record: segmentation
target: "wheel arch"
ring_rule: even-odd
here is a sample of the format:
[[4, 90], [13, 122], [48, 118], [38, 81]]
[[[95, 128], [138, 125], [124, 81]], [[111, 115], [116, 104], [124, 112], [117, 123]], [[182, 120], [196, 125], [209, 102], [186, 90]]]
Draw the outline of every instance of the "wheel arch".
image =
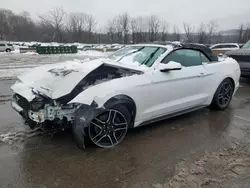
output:
[[235, 87], [236, 85], [234, 79], [231, 77], [227, 77], [224, 79], [222, 80], [229, 79], [232, 83], [235, 91]]
[[117, 95], [112, 97], [105, 102], [103, 106], [105, 108], [109, 108], [115, 105], [122, 105], [126, 108], [127, 108], [131, 116], [131, 122], [130, 127], [133, 127], [134, 122], [136, 115], [137, 110], [135, 101], [129, 96], [128, 95], [120, 94], [121, 95]]
[[[233, 78], [231, 77], [225, 77], [219, 84], [216, 89], [214, 93], [213, 97], [210, 104], [210, 107], [218, 110], [224, 110], [230, 103], [234, 94], [236, 88], [236, 84]], [[217, 92], [220, 92], [220, 88], [222, 83], [225, 82], [226, 80], [227, 82], [230, 81], [232, 85], [233, 89], [233, 92], [231, 96], [230, 97], [230, 101], [226, 104], [219, 104], [218, 95], [219, 93]]]
[[217, 82], [215, 89], [214, 87], [213, 92], [213, 96], [215, 94], [217, 89], [222, 82], [227, 79], [229, 79], [233, 84], [235, 90], [236, 85], [235, 81], [232, 76], [228, 75], [223, 77]]
[[237, 84], [235, 80], [234, 80], [232, 76], [228, 75], [227, 76], [221, 77], [222, 78], [218, 80], [217, 79], [216, 84], [215, 83], [211, 89], [210, 87], [210, 96], [206, 102], [207, 105], [210, 105], [214, 97], [219, 86], [225, 79], [229, 79], [233, 84], [234, 88], [234, 91], [236, 91], [236, 88]]
[[72, 126], [72, 131], [76, 142], [78, 147], [83, 148], [85, 147], [84, 142], [84, 136], [87, 136], [88, 134], [86, 130], [87, 127], [88, 129], [89, 124], [94, 116], [107, 108], [110, 108], [115, 105], [122, 105], [126, 108], [127, 108], [129, 112], [131, 115], [131, 121], [129, 125], [130, 129], [131, 128], [133, 127], [136, 114], [136, 105], [133, 99], [130, 97], [126, 95], [116, 95], [106, 100], [106, 101], [102, 106], [98, 106], [98, 104], [94, 99], [91, 104], [92, 105], [80, 103], [81, 105], [77, 112], [76, 111], [74, 122]]

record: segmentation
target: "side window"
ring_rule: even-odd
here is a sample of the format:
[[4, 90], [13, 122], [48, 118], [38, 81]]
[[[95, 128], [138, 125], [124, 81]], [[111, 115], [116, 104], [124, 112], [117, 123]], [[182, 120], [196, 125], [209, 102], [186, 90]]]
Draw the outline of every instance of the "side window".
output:
[[200, 52], [200, 55], [202, 63], [210, 63], [210, 61], [204, 54]]
[[218, 45], [216, 46], [215, 46], [211, 49], [218, 49], [225, 48], [225, 46], [223, 45]]
[[0, 46], [5, 46], [5, 44], [0, 43]]
[[229, 45], [226, 47], [231, 48], [237, 48], [237, 46], [235, 45]]
[[195, 50], [183, 49], [179, 49], [181, 50], [177, 50], [171, 53], [164, 59], [162, 63], [166, 64], [171, 61], [174, 61], [179, 63], [183, 66], [187, 67], [192, 66], [198, 66], [202, 64], [201, 59], [200, 52]]

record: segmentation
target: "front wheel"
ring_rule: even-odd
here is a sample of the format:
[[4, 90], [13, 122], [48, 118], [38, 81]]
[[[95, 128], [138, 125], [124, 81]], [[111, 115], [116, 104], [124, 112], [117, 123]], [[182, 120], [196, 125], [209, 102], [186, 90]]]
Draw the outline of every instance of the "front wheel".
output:
[[6, 49], [6, 52], [11, 52], [11, 50], [10, 49]]
[[129, 125], [131, 118], [130, 114], [126, 108], [122, 106], [118, 105], [104, 111], [94, 117], [90, 123], [89, 128], [89, 136], [92, 142], [96, 145], [103, 148], [110, 148], [115, 146], [122, 142], [122, 141], [125, 137], [126, 136]]
[[212, 102], [211, 105], [211, 107], [213, 107], [219, 110], [223, 110], [227, 108], [229, 105], [232, 99], [234, 90], [234, 85], [230, 79], [226, 79], [222, 81], [222, 82], [217, 89]]

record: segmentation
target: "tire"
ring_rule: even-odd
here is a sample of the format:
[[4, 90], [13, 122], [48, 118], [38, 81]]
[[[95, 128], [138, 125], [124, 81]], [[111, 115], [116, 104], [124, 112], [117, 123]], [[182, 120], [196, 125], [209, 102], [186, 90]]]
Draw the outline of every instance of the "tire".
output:
[[91, 141], [97, 146], [103, 148], [111, 148], [117, 145], [122, 142], [125, 137], [127, 133], [127, 131], [131, 122], [131, 116], [128, 110], [128, 109], [121, 105], [116, 105], [104, 110], [95, 116], [94, 117], [91, 121], [88, 128], [88, 135]]
[[11, 49], [6, 49], [6, 52], [11, 52]]
[[[72, 126], [72, 133], [75, 141], [78, 148], [83, 149], [85, 149], [85, 141], [86, 137], [93, 142], [96, 146], [104, 148], [110, 148], [115, 146], [119, 144], [124, 138], [127, 132], [127, 130], [131, 122], [131, 116], [127, 108], [124, 106], [120, 104], [115, 104], [117, 105], [111, 105], [103, 110], [102, 109], [98, 109], [94, 110], [92, 107], [88, 107], [84, 106], [79, 109], [75, 116], [75, 118], [74, 122]], [[122, 115], [125, 119], [127, 124], [126, 123], [126, 128], [124, 133], [121, 138], [119, 138], [117, 143], [110, 145], [106, 145], [97, 143], [97, 141], [95, 137], [97, 135], [93, 135], [93, 126], [96, 120], [94, 119], [99, 118], [99, 116], [105, 113], [107, 113], [110, 111], [115, 111]], [[97, 131], [99, 130], [94, 130]]]
[[214, 95], [212, 102], [210, 106], [211, 107], [218, 110], [222, 110], [226, 109], [229, 105], [232, 99], [234, 91], [234, 85], [232, 81], [231, 80], [227, 78], [228, 79], [223, 80], [219, 86], [218, 87]]

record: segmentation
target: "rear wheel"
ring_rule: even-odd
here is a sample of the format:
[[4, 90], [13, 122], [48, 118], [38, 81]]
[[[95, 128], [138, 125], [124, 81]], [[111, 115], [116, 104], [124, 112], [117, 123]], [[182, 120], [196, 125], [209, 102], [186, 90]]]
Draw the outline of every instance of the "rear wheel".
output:
[[226, 79], [222, 81], [222, 82], [217, 89], [212, 102], [211, 106], [219, 110], [223, 110], [227, 108], [229, 105], [232, 99], [234, 90], [234, 85], [230, 79]]
[[6, 52], [11, 52], [11, 49], [6, 49]]
[[115, 146], [122, 142], [122, 141], [125, 137], [126, 136], [130, 121], [131, 121], [131, 116], [127, 109], [121, 105], [117, 105], [109, 109], [107, 109], [96, 116], [94, 117], [90, 123], [88, 131], [91, 141], [96, 145], [103, 148], [110, 148]]

